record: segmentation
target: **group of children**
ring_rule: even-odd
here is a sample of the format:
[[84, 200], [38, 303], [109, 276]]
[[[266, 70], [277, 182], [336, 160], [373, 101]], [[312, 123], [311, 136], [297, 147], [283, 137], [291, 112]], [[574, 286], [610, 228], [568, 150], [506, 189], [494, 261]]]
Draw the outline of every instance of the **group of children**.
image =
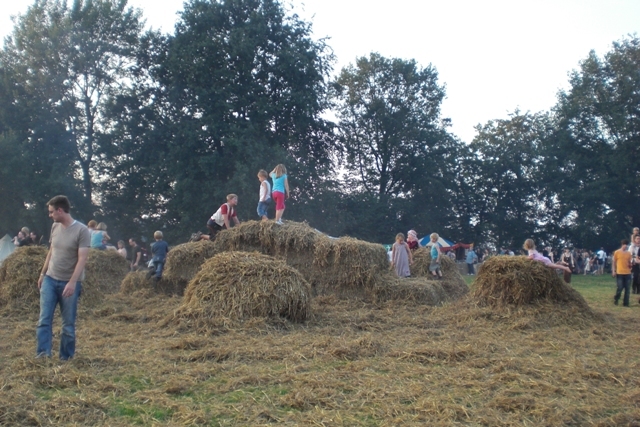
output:
[[[396, 242], [393, 244], [391, 254], [391, 267], [399, 277], [410, 277], [410, 267], [413, 263], [413, 258], [412, 251], [419, 247], [416, 234], [414, 230], [409, 230], [406, 243], [404, 233], [398, 233], [396, 236]], [[540, 262], [550, 268], [564, 271], [564, 280], [569, 284], [571, 279], [571, 270], [568, 266], [561, 264], [552, 262], [549, 258], [545, 257], [538, 252], [532, 239], [527, 239], [524, 243], [523, 247], [528, 253], [529, 259]], [[442, 272], [440, 267], [442, 254], [438, 243], [439, 235], [433, 232], [430, 236], [430, 250], [431, 260], [429, 270], [434, 279], [442, 279]]]
[[[399, 277], [410, 277], [410, 267], [413, 263], [413, 251], [419, 248], [416, 231], [410, 230], [408, 234], [407, 242], [405, 242], [405, 237], [403, 233], [396, 234], [396, 242], [393, 244], [391, 252], [391, 269], [394, 269], [396, 273]], [[440, 267], [442, 254], [438, 243], [439, 235], [433, 232], [430, 236], [430, 248], [431, 260], [429, 270], [433, 278], [437, 280], [443, 279], [442, 272]]]

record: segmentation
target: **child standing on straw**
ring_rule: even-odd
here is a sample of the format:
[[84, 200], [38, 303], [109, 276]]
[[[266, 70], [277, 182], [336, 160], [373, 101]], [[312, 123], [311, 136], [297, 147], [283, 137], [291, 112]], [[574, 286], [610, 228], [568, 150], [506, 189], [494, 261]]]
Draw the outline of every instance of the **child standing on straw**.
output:
[[391, 258], [391, 267], [395, 269], [396, 274], [400, 277], [410, 277], [410, 266], [413, 262], [411, 250], [410, 251], [408, 244], [404, 240], [404, 236], [401, 232], [396, 235], [396, 242], [393, 244]]
[[163, 269], [169, 249], [167, 242], [163, 240], [163, 233], [160, 231], [155, 231], [154, 236], [155, 242], [151, 246], [152, 258], [153, 270], [149, 270], [148, 277], [150, 277], [155, 274], [155, 280], [158, 281], [161, 279]]
[[526, 239], [523, 245], [523, 249], [525, 249], [528, 253], [528, 258], [535, 261], [542, 262], [546, 266], [553, 269], [559, 269], [569, 274], [569, 278], [567, 281], [567, 277], [565, 274], [565, 282], [570, 283], [570, 279], [571, 269], [565, 265], [552, 263], [550, 259], [540, 254], [535, 248], [535, 242], [531, 239]]
[[264, 170], [260, 170], [257, 175], [260, 182], [259, 201], [257, 208], [257, 212], [260, 217], [264, 220], [268, 220], [268, 207], [271, 201], [271, 188], [270, 184], [268, 180], [268, 173]]
[[431, 248], [430, 252], [431, 254], [431, 260], [430, 264], [429, 269], [435, 279], [442, 279], [441, 264], [440, 266], [441, 257], [441, 253], [440, 248], [437, 242], [440, 236], [436, 233], [432, 233], [430, 236]]
[[287, 172], [285, 166], [279, 163], [270, 174], [273, 182], [272, 191], [272, 197], [276, 204], [276, 212], [275, 219], [277, 224], [283, 224], [281, 219], [285, 208], [285, 190], [286, 192], [286, 197], [289, 198], [289, 187], [287, 177]]

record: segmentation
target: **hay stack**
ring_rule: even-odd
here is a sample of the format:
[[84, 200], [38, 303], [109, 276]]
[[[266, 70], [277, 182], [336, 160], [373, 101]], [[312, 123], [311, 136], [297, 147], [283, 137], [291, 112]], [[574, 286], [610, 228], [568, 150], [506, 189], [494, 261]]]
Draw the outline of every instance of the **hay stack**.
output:
[[257, 253], [239, 252], [234, 251], [219, 254], [206, 261], [196, 276], [189, 284], [185, 292], [182, 305], [176, 312], [175, 318], [194, 320], [201, 325], [221, 317], [239, 320], [255, 317], [274, 318], [285, 318], [295, 322], [302, 322], [308, 317], [310, 302], [310, 286], [301, 274], [281, 260]]
[[305, 224], [288, 221], [281, 226], [271, 221], [248, 221], [231, 229], [220, 232], [214, 244], [217, 252], [230, 251], [257, 251], [270, 256], [284, 259], [288, 265], [298, 270], [311, 285], [315, 295], [332, 294], [342, 297], [368, 297], [372, 289], [388, 271], [389, 264], [386, 252], [382, 245], [374, 244], [351, 238], [332, 239]]
[[188, 283], [195, 277], [203, 263], [217, 253], [218, 253], [213, 242], [202, 240], [198, 242], [192, 242], [179, 245], [171, 249], [168, 254], [163, 272], [163, 281], [170, 283], [175, 288], [177, 292], [181, 294]]
[[397, 278], [397, 277], [384, 284], [376, 286], [373, 291], [373, 298], [375, 303], [380, 303], [388, 301], [400, 301], [404, 303], [411, 303], [435, 306], [442, 305], [443, 303], [457, 299], [468, 292], [468, 288], [464, 282], [461, 284], [456, 281], [436, 280], [432, 280], [426, 277], [410, 278]]
[[[40, 272], [45, 261], [48, 249], [41, 246], [20, 247], [5, 260], [0, 270], [0, 305], [6, 305], [11, 302], [12, 310], [37, 310], [39, 303], [39, 292], [37, 286]], [[119, 290], [120, 283], [129, 270], [127, 261], [114, 251], [102, 251], [90, 249], [85, 268], [85, 278], [82, 284], [81, 306], [95, 306], [101, 302], [104, 294], [115, 293]]]
[[23, 309], [28, 310], [37, 310], [39, 303], [39, 291], [37, 285], [40, 273], [45, 261], [48, 249], [42, 246], [25, 246], [18, 248], [5, 259], [0, 268], [0, 306], [11, 305], [12, 308], [18, 311]]
[[153, 284], [152, 279], [148, 278], [147, 273], [143, 271], [136, 272], [132, 272], [128, 273], [122, 281], [120, 287], [120, 292], [126, 295], [129, 295], [137, 291], [142, 290], [153, 289]]
[[[413, 252], [413, 264], [410, 268], [412, 277], [426, 277], [430, 276], [429, 267], [431, 260], [430, 248], [422, 247]], [[441, 270], [445, 278], [453, 277], [458, 278], [464, 282], [457, 266], [455, 262], [446, 256], [442, 255], [441, 258]]]
[[489, 306], [496, 307], [533, 305], [549, 303], [567, 306], [576, 306], [582, 309], [590, 311], [587, 303], [580, 294], [561, 280], [557, 273], [540, 262], [530, 260], [523, 256], [498, 256], [487, 259], [481, 267], [477, 275], [472, 292], [472, 299], [480, 306]]

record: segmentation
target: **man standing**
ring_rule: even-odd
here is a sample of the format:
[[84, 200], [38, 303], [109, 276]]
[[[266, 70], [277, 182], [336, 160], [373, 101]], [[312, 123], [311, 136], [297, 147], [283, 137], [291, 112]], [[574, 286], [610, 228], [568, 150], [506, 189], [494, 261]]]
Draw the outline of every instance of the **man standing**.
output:
[[640, 293], [640, 235], [634, 235], [632, 245], [628, 248], [631, 255], [632, 273], [632, 289], [633, 293], [638, 294]]
[[617, 286], [617, 290], [614, 299], [615, 306], [616, 304], [617, 306], [623, 289], [624, 293], [623, 305], [628, 308], [630, 295], [629, 297], [631, 274], [631, 254], [628, 250], [628, 240], [622, 240], [620, 249], [616, 250], [614, 253], [612, 261], [612, 276], [616, 278]]
[[62, 320], [62, 327], [59, 356], [61, 360], [67, 360], [73, 358], [75, 351], [75, 324], [77, 312], [77, 304], [81, 291], [81, 282], [84, 278], [84, 269], [91, 241], [91, 233], [87, 227], [73, 219], [70, 214], [70, 203], [66, 196], [60, 196], [53, 197], [47, 204], [49, 215], [54, 221], [51, 231], [50, 247], [38, 281], [38, 287], [40, 291], [40, 315], [36, 330], [37, 342], [36, 357], [51, 357], [52, 345], [52, 326], [55, 309], [59, 303]]
[[478, 262], [478, 257], [476, 253], [474, 252], [473, 245], [471, 245], [467, 253], [466, 257], [466, 261], [468, 268], [468, 275], [473, 275], [475, 274], [474, 263]]
[[136, 240], [132, 238], [129, 239], [129, 244], [131, 248], [130, 254], [131, 256], [131, 262], [130, 267], [131, 271], [138, 271], [140, 268], [141, 256], [141, 248], [137, 244]]

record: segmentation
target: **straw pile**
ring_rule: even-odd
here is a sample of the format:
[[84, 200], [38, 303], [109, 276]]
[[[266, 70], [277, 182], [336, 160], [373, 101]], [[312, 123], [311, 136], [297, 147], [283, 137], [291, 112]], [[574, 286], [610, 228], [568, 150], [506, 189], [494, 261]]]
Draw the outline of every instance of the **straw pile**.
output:
[[389, 265], [386, 253], [382, 245], [370, 243], [347, 237], [332, 239], [305, 224], [288, 221], [281, 226], [271, 221], [248, 221], [231, 229], [220, 232], [214, 244], [217, 252], [230, 251], [256, 251], [275, 257], [284, 259], [288, 265], [298, 270], [311, 285], [315, 295], [333, 294], [343, 298], [358, 297], [368, 297], [373, 288], [387, 272]]
[[374, 287], [372, 295], [375, 303], [380, 303], [388, 301], [401, 301], [404, 303], [413, 303], [434, 306], [443, 305], [445, 302], [457, 300], [468, 293], [468, 287], [462, 279], [458, 280], [456, 278], [446, 277], [441, 280], [434, 280], [429, 277], [420, 277], [402, 278], [394, 277], [381, 284]]
[[94, 295], [99, 298], [104, 294], [112, 294], [118, 292], [122, 281], [129, 271], [129, 262], [114, 250], [102, 250], [90, 249], [85, 268], [85, 278], [82, 284], [84, 298]]
[[179, 245], [169, 250], [163, 272], [163, 281], [170, 283], [177, 292], [181, 294], [186, 286], [196, 275], [203, 263], [217, 253], [214, 243], [204, 240], [196, 242], [191, 242]]
[[14, 309], [20, 311], [21, 309], [30, 310], [36, 309], [39, 303], [39, 291], [37, 285], [40, 273], [45, 261], [48, 249], [42, 246], [24, 246], [18, 248], [5, 259], [0, 268], [0, 306], [10, 306]]
[[[431, 275], [429, 268], [431, 260], [430, 248], [423, 247], [413, 252], [413, 263], [410, 267], [411, 277], [427, 277]], [[464, 281], [455, 262], [446, 256], [442, 255], [441, 258], [441, 270], [444, 278], [452, 277]]]
[[137, 291], [142, 290], [153, 289], [153, 281], [148, 276], [146, 272], [142, 271], [128, 273], [122, 281], [120, 287], [120, 292], [126, 295], [129, 295]]
[[477, 275], [472, 293], [472, 299], [480, 306], [489, 306], [496, 307], [533, 305], [546, 303], [559, 304], [566, 306], [575, 306], [586, 311], [590, 311], [587, 303], [580, 294], [561, 280], [555, 271], [547, 267], [542, 263], [530, 260], [523, 256], [497, 256], [486, 260], [481, 267]]
[[285, 318], [294, 322], [303, 322], [309, 314], [310, 298], [310, 286], [301, 274], [281, 260], [257, 253], [237, 252], [233, 251], [219, 254], [206, 261], [197, 275], [187, 286], [182, 304], [173, 316], [178, 319], [186, 319], [194, 322], [197, 328], [206, 327], [208, 323], [217, 324], [220, 318], [242, 320], [257, 317], [276, 319]]
[[[7, 305], [11, 301], [11, 309], [17, 311], [35, 309], [39, 304], [39, 292], [37, 284], [41, 270], [46, 258], [47, 248], [40, 246], [20, 247], [7, 258], [0, 269], [0, 305]], [[126, 260], [114, 251], [103, 251], [90, 249], [85, 268], [85, 278], [82, 283], [81, 305], [94, 306], [101, 302], [103, 295], [117, 292], [122, 280], [128, 272], [128, 264]]]

